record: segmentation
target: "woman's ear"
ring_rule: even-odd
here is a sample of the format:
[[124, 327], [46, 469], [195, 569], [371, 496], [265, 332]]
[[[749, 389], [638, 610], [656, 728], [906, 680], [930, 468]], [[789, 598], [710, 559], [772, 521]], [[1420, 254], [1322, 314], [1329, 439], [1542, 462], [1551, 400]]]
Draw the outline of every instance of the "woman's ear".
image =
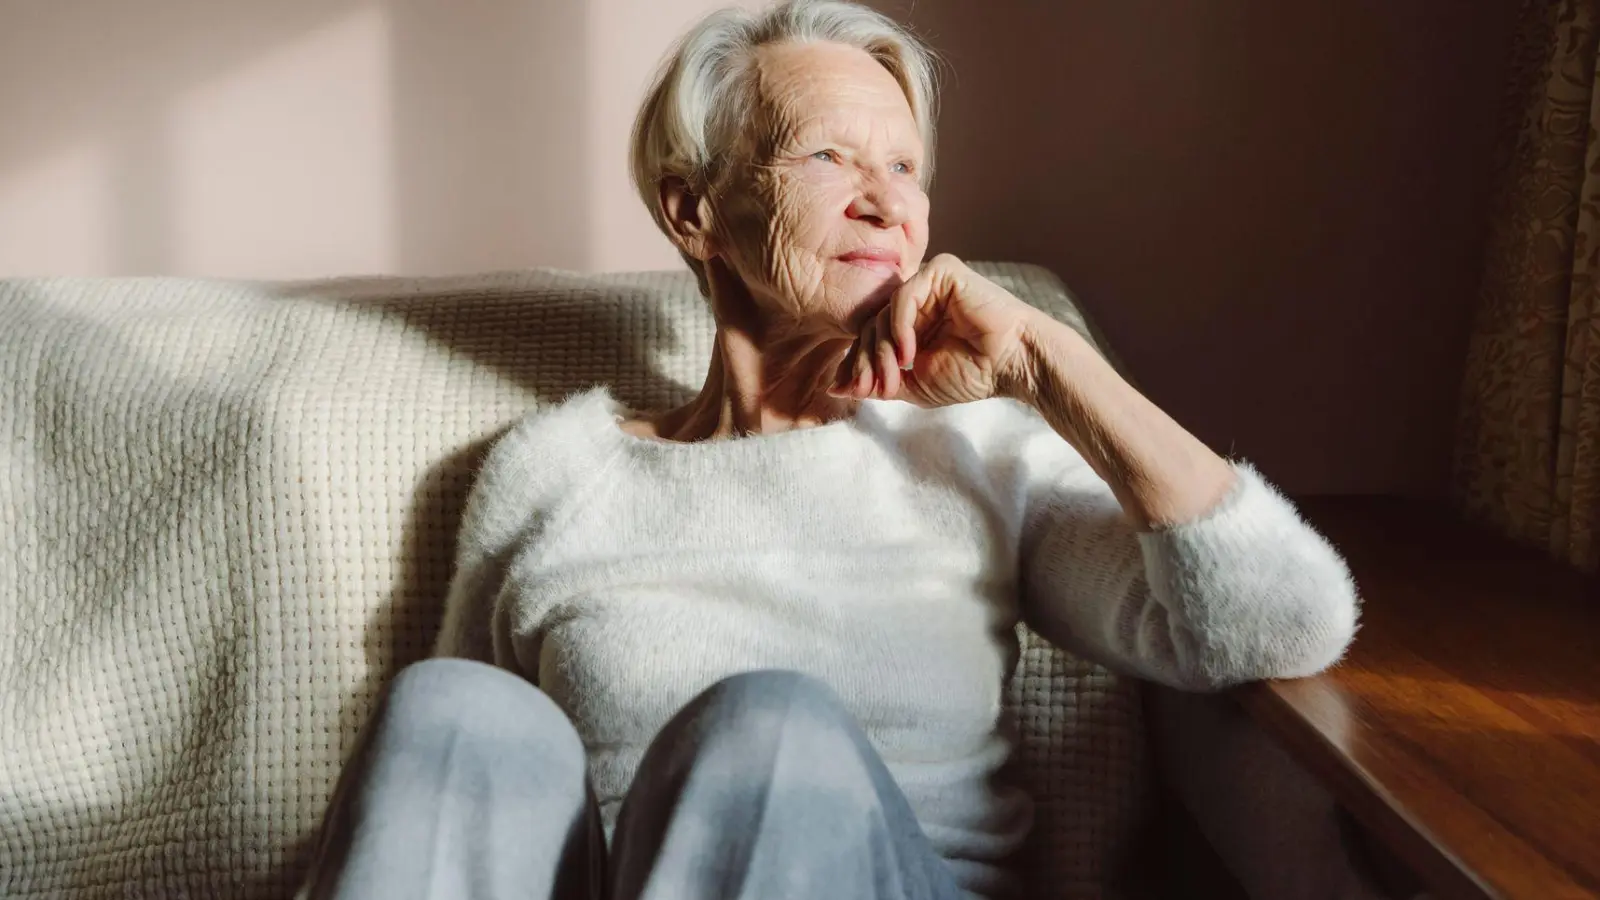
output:
[[658, 183], [658, 199], [663, 217], [673, 243], [683, 252], [697, 260], [708, 261], [717, 254], [712, 228], [712, 211], [706, 197], [693, 192], [685, 178], [668, 175]]

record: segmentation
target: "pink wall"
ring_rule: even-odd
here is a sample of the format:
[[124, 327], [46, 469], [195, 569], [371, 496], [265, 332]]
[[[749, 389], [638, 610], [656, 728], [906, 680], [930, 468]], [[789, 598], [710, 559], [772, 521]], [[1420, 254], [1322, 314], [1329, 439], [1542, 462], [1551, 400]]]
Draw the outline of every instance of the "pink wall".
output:
[[204, 0], [76, 0], [70, 3], [12, 3], [0, 16], [0, 274], [167, 273], [288, 277], [361, 272], [433, 273], [549, 265], [579, 270], [681, 265], [634, 198], [626, 178], [626, 138], [637, 100], [662, 53], [688, 24], [719, 0], [277, 0], [271, 3]]
[[[1250, 456], [1291, 490], [1437, 490], [1442, 481], [1473, 283], [1505, 33], [1516, 0], [1387, 0], [1258, 2], [918, 0], [908, 16], [951, 61], [935, 207], [935, 249], [1040, 262], [1062, 274], [1099, 318], [1145, 390], [1214, 445]], [[0, 275], [159, 273], [292, 277], [361, 272], [433, 273], [548, 265], [577, 269], [663, 268], [679, 264], [634, 199], [625, 176], [625, 139], [635, 103], [660, 52], [711, 0], [279, 0], [273, 3], [203, 0], [10, 4], [0, 34]], [[910, 0], [881, 0], [900, 15]]]

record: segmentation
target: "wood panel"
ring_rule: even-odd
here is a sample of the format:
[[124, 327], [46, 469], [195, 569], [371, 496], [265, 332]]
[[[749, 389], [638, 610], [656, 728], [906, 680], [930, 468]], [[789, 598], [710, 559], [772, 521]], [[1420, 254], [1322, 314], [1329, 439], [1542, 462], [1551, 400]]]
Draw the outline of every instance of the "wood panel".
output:
[[1473, 528], [1421, 501], [1375, 498], [1313, 498], [1300, 501], [1307, 518], [1346, 554], [1363, 598], [1362, 627], [1347, 660], [1320, 677], [1244, 686], [1235, 695], [1252, 716], [1330, 787], [1350, 811], [1401, 856], [1441, 897], [1600, 898], [1600, 591], [1595, 580]]

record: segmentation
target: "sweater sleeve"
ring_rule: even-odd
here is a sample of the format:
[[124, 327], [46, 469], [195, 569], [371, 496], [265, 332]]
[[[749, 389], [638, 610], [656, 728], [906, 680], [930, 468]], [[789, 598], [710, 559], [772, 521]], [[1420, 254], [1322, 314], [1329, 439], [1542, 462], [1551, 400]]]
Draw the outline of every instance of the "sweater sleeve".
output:
[[1020, 589], [1023, 618], [1037, 632], [1063, 648], [1116, 670], [1185, 690], [1214, 690], [1253, 680], [1307, 676], [1327, 668], [1342, 656], [1357, 629], [1358, 597], [1346, 564], [1331, 545], [1302, 520], [1294, 506], [1247, 464], [1235, 464], [1236, 484], [1219, 505], [1199, 519], [1146, 533], [1136, 532], [1109, 488], [1080, 458], [1046, 482], [1030, 488], [1021, 545]]

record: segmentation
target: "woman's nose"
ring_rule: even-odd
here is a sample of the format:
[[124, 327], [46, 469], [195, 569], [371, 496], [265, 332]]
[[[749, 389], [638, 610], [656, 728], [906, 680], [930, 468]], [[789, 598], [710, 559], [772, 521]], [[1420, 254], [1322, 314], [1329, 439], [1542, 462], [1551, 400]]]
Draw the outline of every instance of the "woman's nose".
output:
[[886, 178], [878, 174], [863, 179], [861, 185], [846, 212], [850, 218], [869, 222], [883, 228], [897, 227], [907, 220], [907, 204], [894, 185]]

